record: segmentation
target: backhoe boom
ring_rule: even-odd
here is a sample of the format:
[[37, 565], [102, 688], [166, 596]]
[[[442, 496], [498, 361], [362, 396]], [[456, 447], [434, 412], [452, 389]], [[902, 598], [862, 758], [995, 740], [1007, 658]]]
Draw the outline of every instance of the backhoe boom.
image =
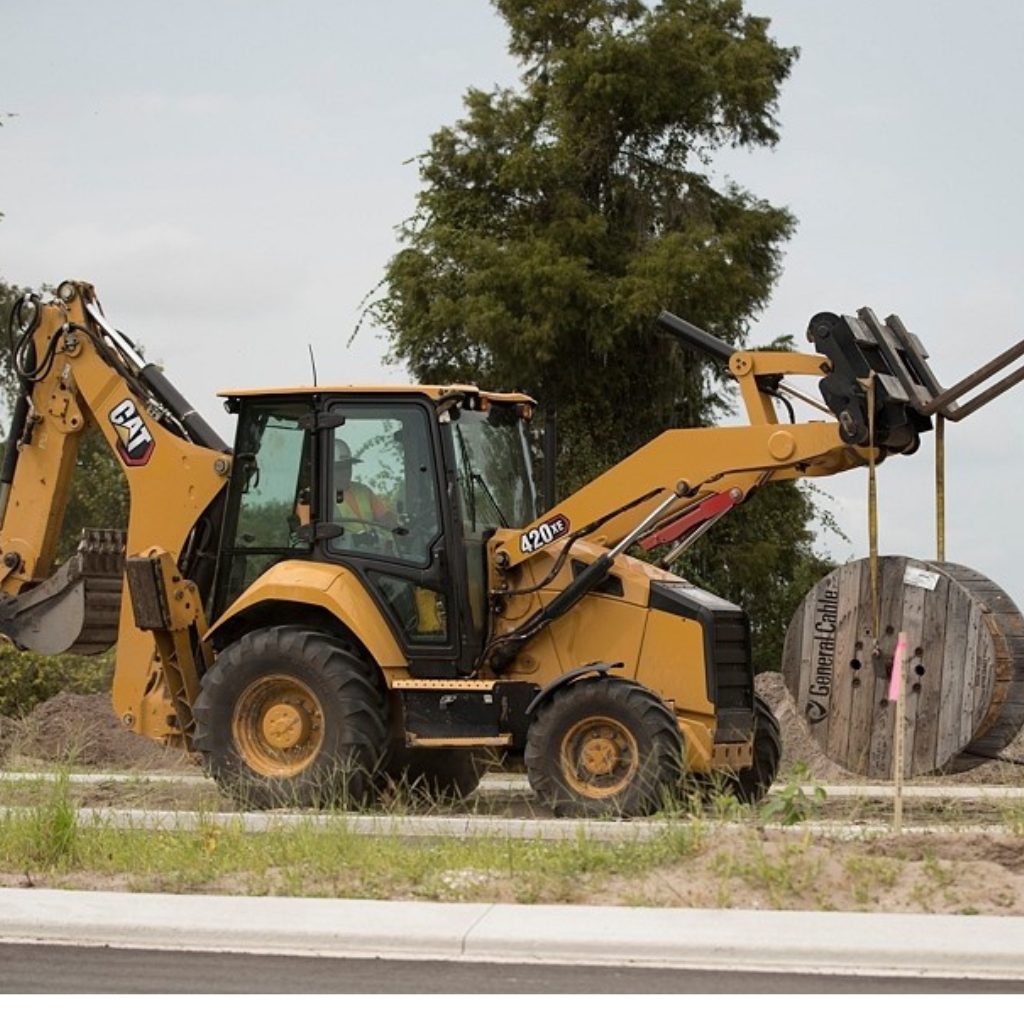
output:
[[[121, 587], [125, 555], [157, 547], [181, 563], [191, 535], [226, 483], [232, 461], [227, 447], [153, 364], [147, 364], [130, 341], [106, 323], [91, 285], [68, 281], [60, 287], [56, 301], [44, 303], [34, 296], [21, 300], [13, 315], [14, 361], [22, 387], [5, 456], [0, 499], [0, 630], [21, 646], [49, 654], [64, 650], [90, 652], [118, 643], [113, 702], [121, 718], [152, 735], [174, 733], [173, 713], [154, 685], [154, 636], [136, 627], [128, 594]], [[92, 426], [103, 435], [124, 473], [129, 487], [130, 511], [126, 537], [109, 530], [87, 533], [77, 555], [50, 577], [82, 434]], [[97, 633], [97, 605], [107, 628]]]

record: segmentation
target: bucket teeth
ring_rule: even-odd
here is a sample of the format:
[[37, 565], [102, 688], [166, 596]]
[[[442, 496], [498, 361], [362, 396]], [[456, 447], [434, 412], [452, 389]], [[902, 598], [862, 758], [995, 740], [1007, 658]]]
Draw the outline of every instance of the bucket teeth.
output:
[[75, 556], [79, 561], [79, 571], [82, 576], [111, 577], [119, 577], [123, 575], [125, 557], [126, 535], [124, 530], [104, 529], [84, 529]]
[[125, 561], [126, 533], [122, 529], [83, 529], [82, 537], [74, 556], [78, 563], [76, 576], [85, 581], [85, 598], [84, 619], [78, 638], [70, 649], [70, 653], [89, 654], [99, 653], [110, 648], [117, 640]]

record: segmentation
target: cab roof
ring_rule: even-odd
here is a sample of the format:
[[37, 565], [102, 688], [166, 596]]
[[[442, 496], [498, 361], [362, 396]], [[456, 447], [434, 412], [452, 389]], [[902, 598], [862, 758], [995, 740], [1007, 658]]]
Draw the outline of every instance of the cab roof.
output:
[[367, 394], [372, 395], [422, 395], [435, 402], [459, 395], [482, 398], [495, 403], [509, 404], [520, 403], [536, 404], [533, 398], [523, 393], [515, 392], [497, 392], [485, 391], [474, 385], [453, 384], [449, 385], [416, 384], [412, 385], [336, 385], [327, 384], [276, 388], [234, 389], [219, 391], [218, 395], [225, 398], [260, 397], [281, 397], [301, 395], [329, 395], [334, 394], [348, 396]]

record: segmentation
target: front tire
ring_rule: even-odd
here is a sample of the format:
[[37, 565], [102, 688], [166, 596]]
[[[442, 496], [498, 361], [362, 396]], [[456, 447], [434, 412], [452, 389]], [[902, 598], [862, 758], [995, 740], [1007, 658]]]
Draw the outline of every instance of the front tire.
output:
[[204, 677], [195, 708], [195, 748], [202, 754], [206, 770], [224, 792], [243, 805], [260, 808], [291, 806], [360, 806], [371, 794], [373, 776], [382, 760], [386, 741], [386, 707], [374, 667], [350, 646], [337, 639], [301, 626], [280, 626], [251, 632], [224, 650]]
[[682, 739], [674, 716], [657, 696], [638, 684], [619, 679], [605, 678], [595, 681], [579, 682], [559, 691], [540, 709], [527, 737], [525, 760], [529, 782], [538, 796], [560, 816], [598, 817], [605, 816], [628, 817], [652, 813], [662, 805], [665, 793], [678, 789], [682, 776]]

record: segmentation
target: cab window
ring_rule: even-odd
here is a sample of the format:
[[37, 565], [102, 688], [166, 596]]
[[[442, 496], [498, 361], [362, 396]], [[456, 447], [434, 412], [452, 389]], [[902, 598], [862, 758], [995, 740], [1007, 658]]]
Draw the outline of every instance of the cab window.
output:
[[414, 406], [381, 406], [343, 405], [334, 409], [344, 415], [345, 422], [335, 429], [331, 440], [332, 468], [329, 490], [331, 496], [332, 520], [345, 531], [330, 542], [330, 549], [339, 553], [362, 554], [424, 567], [430, 564], [433, 546], [441, 535], [439, 507], [428, 420], [424, 409]]
[[223, 568], [218, 586], [217, 608], [223, 609], [270, 567], [283, 559], [306, 555], [309, 545], [298, 533], [299, 527], [309, 520], [312, 479], [312, 464], [309, 432], [304, 428], [309, 409], [306, 404], [282, 403], [273, 405], [253, 405], [243, 409], [240, 417], [233, 467], [230, 505], [237, 511], [229, 519], [229, 533], [225, 536]]

